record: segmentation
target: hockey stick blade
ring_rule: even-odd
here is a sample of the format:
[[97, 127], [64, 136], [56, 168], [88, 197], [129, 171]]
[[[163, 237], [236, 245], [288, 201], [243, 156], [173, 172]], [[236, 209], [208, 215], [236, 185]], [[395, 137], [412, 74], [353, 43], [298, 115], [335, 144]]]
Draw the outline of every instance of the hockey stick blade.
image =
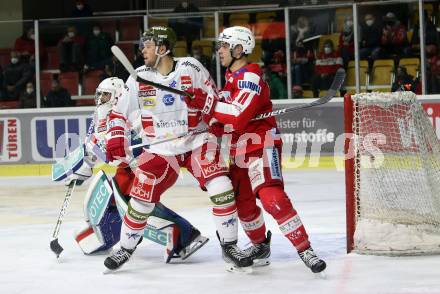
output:
[[69, 184], [67, 188], [65, 197], [60, 211], [54, 231], [52, 235], [52, 239], [50, 243], [50, 248], [55, 254], [58, 259], [60, 255], [63, 250], [62, 246], [59, 244], [58, 237], [60, 228], [68, 207], [72, 193], [77, 182], [77, 180], [72, 180]]
[[257, 115], [253, 120], [259, 120], [274, 116], [276, 116], [298, 110], [308, 108], [315, 106], [324, 104], [330, 101], [334, 97], [341, 87], [345, 79], [346, 74], [344, 69], [340, 68], [337, 71], [331, 86], [327, 92], [326, 95], [310, 103], [300, 105], [292, 107], [275, 110], [271, 112]]
[[55, 254], [58, 259], [63, 250], [62, 246], [59, 244], [58, 239], [58, 238], [54, 239], [50, 242], [50, 248]]
[[129, 73], [132, 78], [139, 82], [143, 84], [150, 85], [162, 90], [166, 91], [183, 96], [193, 96], [189, 93], [160, 84], [150, 81], [144, 79], [138, 76], [138, 75], [131, 63], [126, 56], [119, 47], [115, 46], [111, 46], [111, 51]]

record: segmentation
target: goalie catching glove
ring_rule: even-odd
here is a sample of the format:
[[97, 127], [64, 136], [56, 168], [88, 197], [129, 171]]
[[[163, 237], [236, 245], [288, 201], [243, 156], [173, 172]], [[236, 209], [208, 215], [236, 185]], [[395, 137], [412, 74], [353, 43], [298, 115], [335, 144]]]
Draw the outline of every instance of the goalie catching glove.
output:
[[200, 110], [202, 113], [202, 118], [204, 122], [208, 124], [213, 116], [217, 100], [213, 95], [209, 95], [199, 88], [191, 88], [186, 91], [193, 97], [185, 96], [185, 103], [187, 104], [188, 108]]

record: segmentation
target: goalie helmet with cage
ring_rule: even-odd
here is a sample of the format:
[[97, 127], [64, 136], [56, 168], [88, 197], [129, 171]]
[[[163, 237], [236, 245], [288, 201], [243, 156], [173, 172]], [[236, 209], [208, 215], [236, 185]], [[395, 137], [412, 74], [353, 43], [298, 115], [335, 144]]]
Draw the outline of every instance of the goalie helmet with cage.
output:
[[175, 33], [170, 27], [160, 26], [154, 26], [145, 31], [140, 40], [139, 49], [141, 52], [144, 47], [144, 43], [148, 41], [153, 41], [157, 47], [158, 46], [165, 45], [167, 49], [167, 53], [165, 55], [171, 52], [176, 44], [177, 38]]
[[111, 106], [118, 98], [122, 96], [125, 85], [123, 80], [116, 77], [111, 77], [102, 81], [98, 86], [96, 90], [95, 97], [95, 102], [97, 106], [106, 104]]
[[217, 49], [225, 43], [229, 44], [231, 50], [233, 50], [237, 45], [241, 45], [243, 48], [243, 53], [249, 55], [247, 54], [251, 54], [255, 46], [255, 38], [252, 32], [248, 28], [239, 26], [235, 26], [224, 29], [221, 33], [218, 38]]

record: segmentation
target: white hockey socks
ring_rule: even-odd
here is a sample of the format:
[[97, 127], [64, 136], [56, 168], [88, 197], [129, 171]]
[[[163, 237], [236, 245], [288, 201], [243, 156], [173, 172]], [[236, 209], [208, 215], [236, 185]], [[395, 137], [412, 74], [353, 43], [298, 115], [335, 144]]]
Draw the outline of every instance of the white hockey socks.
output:
[[131, 198], [128, 204], [128, 208], [125, 214], [122, 225], [121, 230], [120, 242], [121, 246], [127, 249], [134, 249], [138, 243], [143, 234], [144, 229], [147, 223], [147, 219], [149, 215], [153, 210], [156, 204], [141, 201], [134, 198]]
[[209, 181], [206, 186], [211, 200], [213, 203], [213, 208], [212, 208], [214, 220], [220, 240], [223, 242], [232, 242], [237, 240], [238, 236], [238, 217], [233, 188], [229, 178], [225, 176], [220, 176]]

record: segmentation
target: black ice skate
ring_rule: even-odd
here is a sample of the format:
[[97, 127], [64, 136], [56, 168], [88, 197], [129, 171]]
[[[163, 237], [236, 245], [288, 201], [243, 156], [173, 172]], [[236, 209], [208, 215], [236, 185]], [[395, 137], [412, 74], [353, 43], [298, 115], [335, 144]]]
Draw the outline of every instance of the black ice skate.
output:
[[125, 263], [129, 260], [135, 250], [136, 249], [132, 249], [132, 250], [121, 247], [120, 249], [114, 252], [108, 257], [105, 259], [104, 264], [107, 269], [106, 273], [114, 271], [118, 269]]
[[251, 257], [246, 255], [237, 245], [237, 241], [225, 242], [221, 240], [217, 231], [217, 236], [220, 242], [222, 250], [222, 254], [223, 258], [227, 265], [227, 270], [232, 272], [236, 271], [249, 273], [252, 272], [252, 268], [253, 262]]
[[319, 273], [323, 271], [326, 267], [326, 263], [322, 260], [316, 255], [311, 247], [309, 247], [309, 248], [303, 251], [298, 253], [300, 257], [307, 267], [310, 268], [313, 273]]
[[183, 260], [187, 259], [187, 258], [193, 254], [202, 247], [209, 241], [209, 238], [205, 237], [201, 235], [200, 231], [193, 227], [191, 229], [191, 235], [188, 241], [184, 243], [183, 247], [180, 245], [175, 246], [168, 254], [166, 258], [166, 263], [168, 263], [174, 258], [180, 258]]
[[262, 243], [254, 244], [248, 248], [243, 251], [246, 255], [251, 257], [253, 261], [253, 266], [263, 266], [271, 264], [269, 259], [271, 252], [270, 247], [271, 237], [272, 233], [268, 230], [266, 239]]

